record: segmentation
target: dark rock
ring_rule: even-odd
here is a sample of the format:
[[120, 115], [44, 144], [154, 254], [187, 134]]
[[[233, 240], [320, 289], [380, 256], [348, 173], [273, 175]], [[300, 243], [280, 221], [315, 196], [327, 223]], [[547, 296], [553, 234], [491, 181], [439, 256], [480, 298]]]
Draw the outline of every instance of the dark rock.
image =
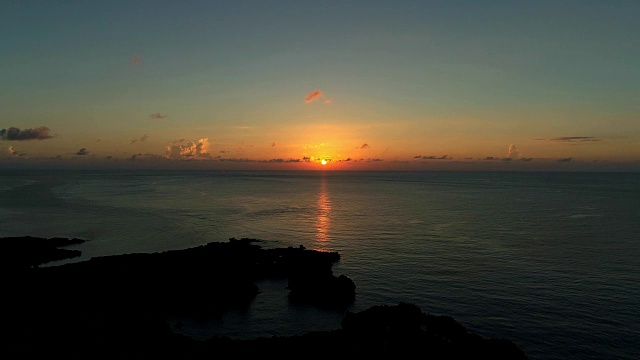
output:
[[475, 334], [468, 333], [466, 328], [448, 316], [436, 316], [423, 313], [416, 305], [402, 303], [395, 306], [375, 306], [359, 313], [347, 313], [343, 319], [341, 326], [345, 337], [349, 339], [349, 347], [365, 349], [369, 352], [391, 354], [405, 354], [416, 353], [424, 355], [428, 358], [462, 358], [467, 359], [476, 358], [499, 359], [526, 359], [525, 355], [513, 342], [506, 340], [484, 339]]
[[[188, 315], [196, 317], [218, 316], [231, 308], [246, 308], [259, 292], [255, 280], [277, 277], [287, 278], [291, 301], [321, 306], [345, 307], [355, 298], [355, 284], [345, 275], [335, 277], [331, 270], [332, 264], [340, 259], [339, 254], [306, 250], [302, 247], [281, 249], [262, 249], [255, 239], [231, 239], [226, 243], [212, 243], [194, 248], [150, 254], [130, 254], [93, 258], [87, 261], [47, 267], [36, 267], [41, 263], [60, 258], [60, 254], [51, 250], [52, 243], [62, 246], [76, 241], [27, 238], [4, 239], [2, 244], [14, 244], [9, 253], [21, 258], [2, 269], [3, 296], [0, 351], [3, 355], [18, 354], [22, 357], [48, 355], [81, 355], [94, 354], [131, 357], [170, 356], [185, 358], [224, 354], [277, 355], [283, 357], [309, 355], [387, 356], [408, 355], [439, 359], [462, 358], [527, 359], [511, 341], [499, 339], [485, 339], [470, 333], [452, 317], [425, 315], [416, 305], [376, 306], [359, 313], [347, 313], [338, 330], [311, 332], [297, 336], [236, 340], [225, 337], [215, 337], [203, 342], [172, 332], [165, 318], [169, 315]], [[28, 252], [15, 246], [20, 240], [30, 244]], [[34, 254], [31, 260], [24, 254]]]
[[[8, 253], [20, 261], [7, 261], [0, 277], [3, 285], [5, 322], [1, 326], [9, 335], [10, 343], [19, 344], [24, 341], [62, 341], [60, 337], [81, 339], [94, 332], [108, 339], [102, 332], [117, 328], [138, 318], [162, 318], [172, 315], [207, 318], [215, 317], [232, 308], [246, 309], [259, 292], [256, 281], [264, 278], [297, 276], [298, 282], [309, 283], [302, 274], [310, 274], [316, 281], [329, 282], [337, 279], [331, 272], [332, 263], [340, 258], [334, 253], [324, 253], [298, 248], [276, 249], [266, 250], [255, 244], [260, 241], [253, 239], [231, 239], [226, 243], [211, 243], [193, 248], [149, 254], [140, 253], [98, 257], [85, 261], [47, 267], [33, 266], [60, 257], [54, 245], [64, 245], [76, 242], [25, 237], [4, 239], [3, 243], [10, 245], [10, 251], [2, 253], [9, 259]], [[338, 292], [342, 289], [324, 287], [323, 291], [335, 291], [321, 294], [326, 303], [344, 305], [344, 295]], [[85, 328], [93, 329], [89, 332], [79, 331]], [[323, 270], [312, 271], [316, 267]]]
[[61, 247], [83, 243], [85, 240], [78, 239], [54, 238], [46, 239], [27, 236], [21, 237], [7, 237], [0, 239], [0, 246], [3, 250], [0, 253], [0, 271], [17, 270], [33, 267], [55, 261], [68, 259], [80, 256], [81, 252], [79, 250], [59, 249]]

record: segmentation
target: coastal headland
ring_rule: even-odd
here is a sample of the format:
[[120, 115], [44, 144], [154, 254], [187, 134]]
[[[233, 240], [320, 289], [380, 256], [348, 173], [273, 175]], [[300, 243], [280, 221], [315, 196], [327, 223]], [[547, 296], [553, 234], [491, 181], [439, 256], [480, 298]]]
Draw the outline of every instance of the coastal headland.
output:
[[2, 351], [8, 354], [35, 355], [64, 355], [101, 354], [149, 356], [153, 355], [196, 356], [214, 356], [222, 353], [289, 356], [320, 355], [356, 355], [370, 354], [387, 355], [414, 354], [431, 359], [458, 358], [526, 359], [526, 355], [508, 339], [487, 339], [469, 332], [451, 317], [426, 314], [414, 304], [379, 305], [357, 313], [347, 312], [339, 328], [331, 331], [314, 331], [294, 336], [277, 336], [243, 340], [222, 336], [200, 341], [174, 332], [166, 320], [168, 316], [216, 317], [231, 309], [246, 309], [260, 292], [256, 282], [265, 279], [288, 279], [289, 302], [320, 307], [346, 309], [356, 298], [356, 284], [346, 275], [334, 276], [331, 266], [341, 258], [337, 252], [321, 252], [298, 247], [263, 249], [257, 239], [231, 239], [227, 242], [214, 242], [193, 248], [155, 253], [137, 253], [92, 258], [86, 261], [42, 267], [49, 262], [80, 256], [80, 251], [64, 248], [87, 240], [56, 238], [47, 239], [26, 236], [1, 238], [0, 270], [4, 297], [2, 308]]

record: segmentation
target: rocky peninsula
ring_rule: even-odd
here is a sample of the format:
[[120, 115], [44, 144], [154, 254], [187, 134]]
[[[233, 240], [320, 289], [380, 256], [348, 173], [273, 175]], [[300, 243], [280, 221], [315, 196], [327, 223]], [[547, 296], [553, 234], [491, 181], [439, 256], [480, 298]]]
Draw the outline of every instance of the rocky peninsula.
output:
[[2, 352], [23, 355], [60, 355], [179, 356], [183, 358], [228, 354], [275, 355], [283, 357], [328, 355], [361, 356], [365, 354], [390, 355], [411, 354], [431, 359], [459, 358], [526, 359], [526, 355], [511, 341], [504, 339], [486, 339], [469, 332], [451, 317], [429, 315], [413, 304], [379, 305], [358, 313], [346, 312], [339, 329], [306, 333], [295, 336], [262, 338], [242, 340], [221, 336], [201, 341], [173, 332], [165, 318], [171, 316], [215, 317], [231, 309], [246, 309], [260, 292], [256, 282], [265, 279], [288, 279], [289, 302], [314, 306], [346, 309], [356, 298], [356, 286], [349, 277], [333, 275], [332, 267], [340, 258], [339, 253], [308, 250], [302, 246], [263, 250], [257, 239], [231, 239], [227, 242], [213, 242], [199, 247], [150, 254], [142, 253], [97, 257], [84, 261], [52, 266], [41, 266], [49, 262], [80, 256], [79, 250], [64, 249], [69, 245], [81, 243], [86, 240], [57, 238], [47, 239], [26, 236], [0, 238], [2, 250], [0, 270], [4, 297], [2, 308]]

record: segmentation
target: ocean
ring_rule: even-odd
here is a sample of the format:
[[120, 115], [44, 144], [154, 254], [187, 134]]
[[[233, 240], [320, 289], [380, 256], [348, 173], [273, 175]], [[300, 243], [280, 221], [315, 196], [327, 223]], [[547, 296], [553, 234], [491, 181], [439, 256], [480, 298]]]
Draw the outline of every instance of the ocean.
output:
[[[69, 261], [81, 261], [97, 256], [182, 249], [242, 237], [260, 239], [262, 248], [304, 246], [308, 249], [340, 252], [341, 260], [333, 266], [334, 275], [348, 275], [356, 284], [356, 302], [345, 311], [360, 311], [374, 305], [393, 305], [404, 302], [417, 304], [425, 313], [452, 316], [469, 330], [487, 338], [508, 338], [517, 344], [530, 359], [638, 359], [640, 355], [640, 173], [532, 172], [384, 172], [298, 171], [286, 172], [248, 171], [53, 171], [3, 170], [0, 174], [0, 236], [76, 237], [88, 241], [74, 247], [82, 251], [82, 256]], [[217, 335], [244, 338], [296, 335], [313, 330], [338, 329], [344, 312], [287, 304], [286, 281], [266, 281], [258, 284], [261, 292], [246, 311], [232, 311], [217, 319], [168, 319], [176, 331], [201, 339]]]

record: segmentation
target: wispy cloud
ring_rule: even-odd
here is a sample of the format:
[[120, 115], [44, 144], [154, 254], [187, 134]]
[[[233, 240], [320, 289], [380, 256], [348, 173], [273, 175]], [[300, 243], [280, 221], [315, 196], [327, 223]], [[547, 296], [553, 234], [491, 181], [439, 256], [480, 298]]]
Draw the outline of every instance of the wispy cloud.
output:
[[279, 163], [296, 163], [302, 161], [299, 159], [288, 158], [290, 159], [275, 158], [277, 159], [273, 159], [261, 161], [260, 162]]
[[448, 160], [453, 158], [447, 155], [435, 156], [437, 155], [428, 155], [424, 156], [418, 155], [413, 157], [415, 158], [414, 159], [433, 160]]
[[81, 148], [74, 154], [82, 156], [84, 155], [88, 155], [89, 153], [89, 151], [85, 148]]
[[318, 89], [315, 90], [310, 92], [306, 95], [305, 100], [306, 103], [309, 103], [313, 101], [321, 98], [324, 96], [322, 92]]
[[151, 154], [147, 153], [143, 154], [144, 153], [133, 154], [129, 159], [126, 160], [133, 161], [134, 161], [142, 159], [156, 159], [161, 158], [163, 157], [156, 154]]
[[369, 149], [372, 147], [369, 144], [365, 143], [364, 144], [358, 147], [355, 148], [363, 150], [367, 149]]
[[211, 158], [209, 151], [210, 144], [209, 143], [208, 138], [203, 138], [195, 142], [192, 141], [182, 145], [175, 144], [167, 147], [165, 157], [173, 159], [200, 159]]
[[[506, 157], [487, 156], [487, 157], [481, 159], [481, 160], [494, 161], [502, 161], [506, 162], [513, 161], [532, 161], [533, 158], [520, 157], [520, 153], [515, 145], [509, 145], [509, 151]], [[464, 160], [473, 160], [473, 157], [468, 157]]]
[[574, 160], [570, 157], [566, 158], [562, 158], [557, 160], [559, 162], [570, 162]]
[[310, 103], [314, 101], [324, 99], [323, 102], [324, 104], [328, 104], [332, 103], [333, 99], [331, 98], [326, 98], [325, 94], [321, 91], [321, 90], [317, 89], [308, 93], [305, 98], [305, 103]]
[[168, 117], [168, 115], [163, 115], [159, 113], [153, 113], [155, 114], [151, 114], [150, 117], [154, 119], [163, 119]]
[[15, 127], [10, 127], [7, 129], [0, 129], [0, 139], [5, 140], [17, 141], [34, 140], [40, 140], [49, 139], [53, 137], [50, 133], [51, 130], [47, 127], [41, 125], [40, 127], [28, 129], [21, 130]]
[[[579, 142], [592, 142], [601, 141], [601, 139], [597, 137], [589, 136], [567, 136], [563, 137], [558, 137], [549, 139], [547, 140], [558, 142], [572, 143]], [[546, 140], [544, 139], [535, 139], [538, 140]]]
[[130, 143], [131, 144], [133, 144], [139, 141], [139, 142], [143, 142], [147, 140], [149, 135], [145, 134], [141, 137], [136, 139], [132, 139]]

